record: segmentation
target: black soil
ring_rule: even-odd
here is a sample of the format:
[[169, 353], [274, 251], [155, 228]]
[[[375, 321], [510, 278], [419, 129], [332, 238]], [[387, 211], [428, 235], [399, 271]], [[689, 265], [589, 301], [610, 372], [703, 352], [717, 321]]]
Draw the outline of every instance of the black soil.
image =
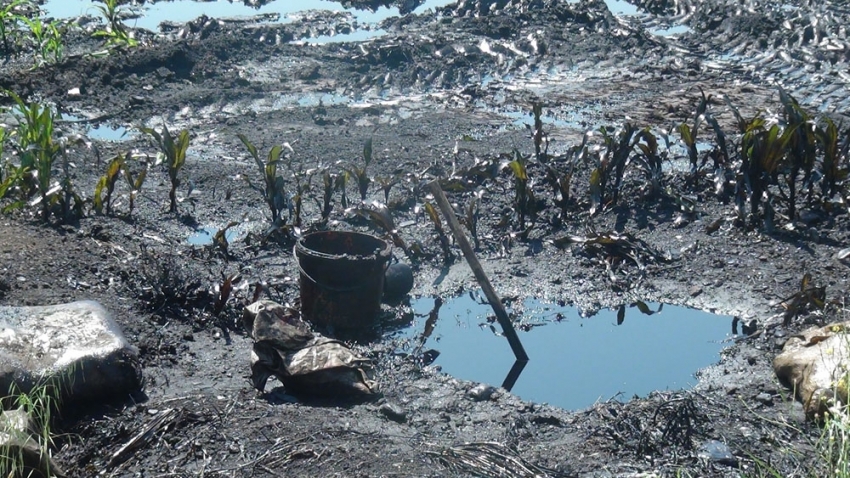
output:
[[[62, 123], [62, 134], [82, 133], [96, 123], [128, 127], [132, 134], [120, 142], [98, 141], [69, 149], [74, 187], [89, 199], [110, 157], [130, 151], [153, 162], [157, 149], [136, 127], [189, 129], [192, 143], [180, 183], [178, 213], [167, 213], [169, 181], [163, 165], [153, 166], [130, 215], [125, 182], [118, 183], [113, 215], [88, 214], [65, 224], [53, 217], [46, 225], [30, 208], [0, 216], [0, 305], [41, 305], [95, 298], [111, 310], [142, 358], [146, 396], [78, 411], [57, 426], [55, 458], [73, 476], [495, 476], [496, 468], [464, 466], [459, 445], [476, 442], [465, 453], [502, 462], [512, 476], [592, 476], [757, 476], [772, 470], [782, 476], [819, 475], [818, 428], [804, 421], [802, 408], [776, 380], [770, 364], [787, 337], [809, 324], [842, 319], [834, 306], [822, 312], [803, 311], [784, 327], [780, 301], [796, 293], [806, 272], [838, 303], [847, 296], [848, 267], [835, 257], [849, 242], [847, 207], [825, 208], [800, 198], [796, 219], [777, 214], [774, 223], [738, 221], [732, 199], [715, 193], [710, 162], [697, 182], [683, 167], [669, 169], [654, 192], [638, 168], [627, 168], [617, 203], [594, 209], [588, 184], [593, 156], [577, 163], [569, 197], [558, 207], [542, 166], [531, 157], [528, 170], [538, 212], [523, 228], [517, 222], [514, 181], [507, 160], [535, 152], [530, 130], [513, 121], [541, 102], [552, 164], [565, 169], [585, 130], [633, 124], [658, 130], [692, 120], [702, 92], [712, 96], [708, 106], [731, 136], [735, 124], [723, 94], [746, 115], [781, 110], [777, 86], [783, 86], [808, 108], [839, 120], [848, 114], [846, 8], [832, 3], [781, 9], [773, 2], [645, 2], [640, 17], [618, 18], [601, 2], [462, 1], [435, 14], [410, 15], [384, 21], [385, 35], [362, 43], [309, 44], [309, 36], [347, 31], [349, 16], [319, 14], [288, 24], [224, 22], [203, 18], [156, 35], [139, 31], [143, 46], [91, 55], [103, 46], [81, 27], [67, 32], [67, 55], [61, 62], [31, 69], [33, 51], [9, 57], [0, 72], [0, 86], [90, 121]], [[396, 246], [395, 256], [414, 266], [414, 296], [451, 296], [478, 288], [454, 243], [447, 259], [424, 205], [433, 202], [424, 186], [436, 177], [456, 179], [442, 183], [460, 213], [478, 195], [478, 253], [493, 284], [505, 296], [575, 304], [587, 313], [641, 300], [684, 305], [757, 321], [757, 333], [729, 342], [720, 363], [698, 373], [699, 384], [691, 391], [657, 393], [623, 402], [610, 400], [576, 412], [525, 402], [501, 389], [483, 401], [474, 384], [453, 379], [378, 336], [352, 345], [376, 361], [382, 397], [366, 403], [295, 396], [274, 381], [260, 394], [249, 383], [250, 340], [241, 326], [241, 309], [257, 295], [298, 306], [298, 269], [291, 252], [297, 234], [329, 228], [388, 234], [365, 210], [384, 202], [410, 256]], [[296, 174], [305, 185], [300, 223], [284, 208], [285, 227], [270, 233], [269, 211], [255, 186], [263, 180], [237, 135], [245, 134], [263, 155], [275, 144], [289, 143], [294, 151], [280, 167], [290, 194], [296, 192]], [[363, 144], [370, 137], [373, 145], [372, 180], [363, 205], [354, 177], [348, 182], [345, 205], [337, 189], [328, 219], [322, 220], [323, 172], [362, 167]], [[566, 244], [563, 237], [596, 233], [629, 234], [646, 244], [638, 264], [627, 255]], [[190, 245], [186, 238], [200, 227], [220, 228], [232, 221], [242, 223], [239, 239], [224, 247]], [[130, 455], [113, 460], [113, 454], [165, 412], [171, 418]], [[405, 300], [382, 309], [385, 330], [405, 322]], [[241, 279], [225, 307], [215, 310], [221, 282], [237, 273]], [[653, 35], [650, 27], [685, 22], [692, 30], [678, 38]], [[727, 444], [733, 457], [707, 457], [703, 449], [712, 439]], [[380, 181], [398, 180], [385, 198]], [[578, 364], [552, 364], [553, 381], [560, 369]], [[706, 127], [699, 139], [714, 141]]]

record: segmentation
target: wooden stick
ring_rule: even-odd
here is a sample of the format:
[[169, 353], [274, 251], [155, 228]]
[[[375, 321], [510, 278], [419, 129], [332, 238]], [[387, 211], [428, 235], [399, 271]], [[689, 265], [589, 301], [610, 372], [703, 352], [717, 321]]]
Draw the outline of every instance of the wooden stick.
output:
[[529, 359], [520, 341], [504, 307], [486, 275], [456, 217], [454, 212], [437, 180], [430, 182], [429, 187], [434, 195], [436, 201], [442, 212], [479, 284], [493, 309], [504, 333], [518, 361], [527, 362]]

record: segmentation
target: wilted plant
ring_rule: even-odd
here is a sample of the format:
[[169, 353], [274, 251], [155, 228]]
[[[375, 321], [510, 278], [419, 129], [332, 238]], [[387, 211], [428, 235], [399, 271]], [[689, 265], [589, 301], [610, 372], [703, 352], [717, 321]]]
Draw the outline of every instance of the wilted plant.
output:
[[153, 129], [142, 127], [138, 129], [144, 133], [152, 137], [160, 148], [160, 152], [165, 159], [171, 184], [169, 195], [170, 204], [169, 208], [169, 212], [177, 212], [177, 204], [176, 191], [180, 184], [178, 174], [184, 165], [189, 144], [189, 132], [185, 129], [180, 132], [175, 140], [170, 133], [166, 125], [164, 123], [162, 134]]
[[327, 169], [322, 170], [323, 197], [322, 195], [321, 214], [322, 220], [326, 221], [329, 217], [332, 211], [333, 205], [332, 201], [336, 176]]
[[838, 182], [847, 178], [848, 172], [846, 165], [850, 151], [850, 130], [845, 131], [843, 145], [839, 141], [839, 128], [830, 118], [824, 118], [821, 125], [816, 128], [815, 132], [823, 153], [823, 158], [821, 168], [822, 175], [821, 184], [821, 189], [824, 199], [829, 200], [839, 191]]
[[798, 175], [802, 170], [803, 176], [802, 181], [803, 187], [808, 187], [811, 196], [811, 178], [816, 159], [817, 147], [817, 140], [815, 127], [808, 114], [800, 106], [797, 101], [780, 88], [780, 99], [784, 107], [784, 112], [786, 128], [791, 130], [788, 156], [789, 161], [786, 174], [786, 182], [789, 189], [788, 206], [788, 216], [793, 220], [796, 216], [796, 196]]
[[443, 252], [443, 258], [446, 263], [450, 263], [454, 261], [455, 257], [451, 250], [449, 240], [444, 229], [439, 215], [435, 207], [428, 202], [425, 202], [424, 209], [434, 225], [435, 229], [437, 233], [441, 248]]
[[121, 172], [125, 164], [126, 156], [122, 154], [117, 154], [108, 164], [105, 174], [101, 177], [96, 185], [93, 198], [93, 206], [98, 214], [104, 213], [104, 203], [106, 215], [112, 215], [112, 195], [114, 190], [115, 184], [121, 175]]
[[288, 143], [273, 146], [270, 150], [265, 161], [260, 158], [257, 150], [244, 135], [240, 134], [238, 136], [254, 159], [264, 179], [264, 188], [257, 187], [246, 178], [250, 186], [262, 194], [272, 215], [272, 223], [279, 224], [281, 211], [286, 208], [288, 203], [285, 191], [285, 182], [283, 177], [277, 175], [277, 167], [280, 162], [284, 147], [286, 147], [291, 153], [292, 149]]
[[97, 7], [103, 15], [107, 22], [106, 30], [98, 30], [93, 33], [93, 37], [105, 38], [108, 46], [124, 47], [133, 47], [138, 45], [138, 41], [129, 33], [121, 20], [121, 15], [117, 0], [99, 0], [105, 5], [98, 5]]
[[[546, 138], [543, 130], [542, 113], [542, 105], [539, 103], [534, 103], [532, 107], [532, 111], [534, 122], [532, 137], [535, 149], [535, 158], [539, 161], [543, 162], [543, 157], [541, 156], [547, 154], [543, 149], [543, 145]], [[548, 150], [548, 141], [546, 144], [546, 150]]]
[[471, 197], [464, 209], [464, 214], [461, 221], [469, 230], [474, 242], [475, 249], [478, 250], [480, 246], [478, 231], [478, 224], [480, 216], [479, 202], [485, 190], [477, 190]]
[[[533, 191], [529, 182], [529, 177], [527, 167], [527, 161], [520, 152], [515, 150], [513, 155], [514, 159], [507, 164], [514, 176], [514, 204], [518, 219], [518, 228], [526, 233], [532, 228], [536, 218], [537, 206]], [[526, 230], [526, 218], [530, 216], [532, 224]]]
[[389, 202], [389, 196], [392, 188], [400, 182], [397, 176], [388, 176], [390, 177], [378, 176], [375, 180], [380, 186], [384, 194], [386, 204], [390, 203]]
[[812, 274], [806, 273], [801, 280], [799, 291], [781, 301], [781, 304], [785, 311], [783, 315], [783, 325], [786, 326], [790, 325], [791, 321], [804, 311], [814, 309], [819, 310], [823, 310], [826, 304], [826, 287], [822, 286], [814, 286], [812, 283]]
[[344, 209], [348, 209], [347, 186], [349, 174], [347, 171], [344, 170], [335, 176], [334, 185], [335, 189], [340, 192], [340, 201], [341, 205]]
[[640, 153], [635, 155], [634, 159], [646, 177], [649, 185], [649, 193], [654, 196], [663, 190], [662, 184], [663, 172], [663, 165], [670, 147], [669, 138], [666, 133], [660, 133], [660, 135], [665, 142], [666, 150], [662, 152], [659, 150], [658, 137], [647, 127], [637, 132], [634, 138], [635, 146], [639, 149]]
[[289, 202], [290, 208], [290, 218], [293, 224], [296, 228], [300, 228], [302, 224], [301, 216], [304, 196], [310, 191], [313, 177], [315, 170], [309, 169], [303, 170], [300, 163], [297, 168], [293, 165], [292, 158], [287, 159], [287, 169], [291, 171], [295, 186], [295, 191]]
[[616, 134], [609, 133], [609, 129], [603, 126], [598, 130], [602, 135], [605, 149], [591, 174], [590, 181], [590, 188], [592, 205], [591, 213], [595, 214], [606, 202], [606, 191], [609, 181], [613, 178], [614, 183], [610, 203], [616, 204], [627, 164], [634, 146], [632, 139], [638, 129], [630, 123], [626, 123]]
[[687, 123], [681, 123], [678, 128], [679, 132], [687, 150], [690, 164], [690, 173], [695, 185], [697, 184], [697, 174], [700, 167], [696, 143], [700, 125], [705, 117], [706, 110], [710, 99], [701, 90], [701, 99], [694, 114], [693, 122], [693, 126], [689, 127]]
[[220, 229], [214, 234], [213, 239], [213, 246], [217, 247], [223, 254], [225, 258], [229, 258], [229, 241], [227, 237], [228, 231], [233, 227], [238, 225], [238, 222], [229, 222], [224, 228]]
[[750, 212], [753, 218], [757, 217], [764, 194], [768, 195], [766, 204], [770, 204], [770, 195], [769, 186], [776, 183], [780, 169], [788, 151], [788, 146], [796, 128], [789, 126], [784, 129], [774, 123], [770, 128], [766, 128], [766, 121], [761, 118], [754, 118], [747, 127], [741, 141], [741, 156], [742, 162], [741, 169], [743, 182], [738, 188], [749, 192]]
[[360, 167], [353, 165], [345, 169], [349, 174], [357, 180], [358, 189], [361, 197], [361, 201], [365, 201], [371, 181], [370, 177], [368, 174], [367, 169], [372, 160], [372, 138], [368, 138], [364, 144], [363, 155], [364, 165]]
[[143, 168], [137, 173], [135, 177], [125, 165], [123, 169], [123, 175], [130, 189], [130, 192], [128, 196], [129, 200], [129, 215], [132, 215], [134, 208], [134, 203], [135, 199], [142, 187], [146, 178], [149, 167], [148, 161], [143, 161]]

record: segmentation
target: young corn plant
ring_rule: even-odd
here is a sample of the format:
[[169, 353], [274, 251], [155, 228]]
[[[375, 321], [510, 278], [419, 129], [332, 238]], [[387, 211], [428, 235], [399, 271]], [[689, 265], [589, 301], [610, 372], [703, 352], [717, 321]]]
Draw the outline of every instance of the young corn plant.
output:
[[[590, 178], [591, 208], [591, 214], [595, 214], [606, 204], [617, 204], [620, 188], [629, 159], [634, 147], [632, 140], [638, 129], [630, 123], [626, 123], [617, 133], [611, 134], [606, 127], [601, 127], [599, 131], [603, 137], [604, 151], [599, 158]], [[613, 179], [611, 198], [605, 197], [609, 182]]]
[[138, 42], [128, 30], [121, 20], [121, 12], [118, 4], [118, 0], [101, 0], [103, 4], [97, 6], [107, 23], [105, 30], [98, 30], [93, 33], [93, 37], [105, 39], [107, 46], [114, 47], [134, 47], [138, 45]]
[[780, 88], [780, 99], [784, 108], [784, 115], [786, 127], [792, 130], [788, 147], [788, 164], [785, 169], [787, 186], [789, 191], [788, 204], [788, 215], [791, 220], [795, 220], [796, 214], [797, 185], [799, 173], [803, 172], [802, 185], [809, 189], [809, 201], [812, 193], [811, 183], [812, 173], [815, 165], [817, 152], [817, 138], [814, 123], [807, 112], [803, 110], [796, 100]]
[[302, 224], [302, 219], [303, 201], [307, 194], [311, 188], [313, 176], [315, 175], [315, 170], [311, 169], [304, 171], [301, 163], [296, 167], [293, 163], [291, 156], [287, 161], [287, 170], [292, 171], [292, 178], [295, 184], [295, 190], [291, 197], [289, 202], [290, 210], [290, 219], [296, 228], [300, 228]]
[[514, 177], [514, 206], [517, 213], [518, 224], [517, 227], [521, 230], [526, 230], [526, 217], [532, 217], [532, 224], [529, 228], [533, 227], [535, 212], [536, 214], [536, 203], [533, 192], [529, 184], [529, 178], [526, 159], [518, 151], [514, 151], [514, 159], [508, 165]]
[[357, 184], [361, 199], [361, 202], [365, 202], [372, 179], [368, 174], [367, 170], [372, 160], [372, 138], [370, 138], [365, 141], [363, 151], [363, 157], [364, 163], [362, 167], [360, 167], [353, 165], [346, 169], [349, 175], [357, 180]]
[[327, 221], [333, 209], [333, 197], [335, 180], [336, 180], [335, 174], [331, 173], [327, 167], [321, 168], [322, 186], [322, 201], [320, 205], [322, 221]]
[[821, 169], [822, 174], [821, 185], [821, 190], [823, 198], [828, 201], [840, 192], [839, 181], [845, 180], [848, 176], [847, 162], [850, 157], [850, 129], [844, 132], [844, 142], [840, 143], [839, 136], [840, 126], [836, 126], [830, 118], [824, 118], [815, 130], [816, 136], [823, 154]]
[[741, 170], [744, 183], [742, 187], [749, 191], [750, 207], [750, 213], [753, 220], [758, 217], [759, 210], [764, 196], [766, 195], [765, 207], [766, 219], [769, 219], [773, 209], [769, 186], [778, 183], [778, 175], [788, 153], [788, 148], [796, 127], [788, 126], [783, 129], [777, 123], [767, 129], [764, 120], [758, 118], [749, 126], [742, 139], [741, 153], [742, 163]]
[[443, 253], [443, 258], [445, 263], [448, 264], [452, 263], [455, 259], [455, 255], [452, 253], [449, 239], [445, 232], [439, 215], [436, 209], [433, 205], [426, 201], [424, 205], [424, 209], [434, 225], [436, 231], [438, 235], [439, 242]]
[[145, 181], [149, 167], [148, 161], [143, 161], [142, 168], [134, 177], [133, 173], [125, 165], [123, 169], [123, 175], [130, 189], [130, 192], [128, 196], [129, 204], [129, 210], [128, 215], [131, 217], [134, 209], [135, 200]]
[[[3, 51], [7, 53], [12, 53], [17, 51], [17, 44], [19, 40], [20, 32], [19, 27], [25, 17], [16, 13], [19, 8], [30, 3], [25, 0], [14, 0], [4, 5], [0, 6], [0, 43], [2, 43]], [[10, 44], [10, 40], [14, 40], [15, 48]]]
[[55, 160], [62, 151], [62, 145], [54, 136], [55, 113], [49, 107], [34, 103], [27, 104], [12, 91], [5, 92], [15, 101], [15, 111], [21, 120], [16, 132], [17, 137], [16, 152], [20, 161], [19, 165], [13, 167], [0, 186], [0, 199], [13, 191], [17, 193], [17, 200], [4, 208], [4, 211], [21, 208], [38, 192], [38, 196], [30, 205], [41, 204], [43, 220], [48, 221], [53, 197], [62, 189], [61, 185], [54, 183], [52, 175]]
[[140, 131], [152, 137], [156, 142], [160, 150], [161, 155], [165, 158], [171, 185], [169, 196], [170, 203], [169, 212], [173, 213], [177, 212], [177, 202], [176, 191], [180, 184], [180, 180], [178, 174], [184, 165], [189, 144], [189, 134], [188, 130], [182, 130], [178, 135], [176, 139], [171, 135], [166, 125], [163, 124], [163, 131], [160, 133], [151, 128], [141, 127]]
[[28, 27], [35, 47], [38, 53], [34, 67], [36, 68], [49, 63], [57, 63], [61, 60], [64, 48], [62, 41], [62, 35], [58, 28], [59, 22], [55, 21], [48, 23], [43, 22], [40, 18], [29, 18], [23, 17], [22, 20]]
[[663, 164], [667, 157], [667, 153], [670, 147], [669, 138], [666, 133], [659, 134], [665, 142], [666, 148], [663, 152], [659, 150], [658, 138], [648, 127], [639, 131], [635, 136], [635, 145], [639, 151], [633, 158], [646, 178], [647, 182], [648, 195], [654, 197], [663, 190], [662, 182], [663, 178]]
[[697, 175], [700, 167], [697, 146], [696, 147], [698, 133], [701, 123], [705, 118], [706, 110], [711, 97], [706, 97], [701, 90], [701, 100], [694, 113], [693, 126], [689, 127], [687, 123], [681, 123], [678, 128], [682, 140], [686, 147], [690, 164], [690, 173], [691, 179], [696, 187], [697, 181]]
[[101, 177], [96, 185], [93, 198], [93, 206], [98, 214], [104, 214], [104, 204], [106, 215], [112, 215], [112, 196], [116, 183], [121, 176], [121, 172], [125, 165], [126, 159], [126, 155], [118, 154], [108, 162], [106, 173]]
[[280, 162], [284, 147], [293, 153], [292, 147], [287, 143], [273, 146], [270, 150], [265, 161], [261, 159], [255, 146], [249, 141], [244, 134], [237, 135], [254, 159], [264, 180], [263, 187], [256, 186], [247, 179], [249, 186], [261, 193], [272, 215], [272, 223], [276, 226], [281, 225], [281, 211], [286, 208], [289, 202], [286, 195], [284, 178], [277, 175], [277, 167]]

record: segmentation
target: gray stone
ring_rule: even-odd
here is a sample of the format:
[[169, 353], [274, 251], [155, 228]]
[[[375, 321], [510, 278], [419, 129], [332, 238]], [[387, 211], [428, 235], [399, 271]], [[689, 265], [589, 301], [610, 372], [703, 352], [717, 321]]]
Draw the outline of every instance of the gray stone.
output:
[[385, 402], [380, 406], [379, 411], [382, 415], [393, 421], [400, 423], [404, 423], [407, 419], [407, 413], [399, 406], [393, 403], [389, 402]]
[[758, 394], [755, 398], [755, 400], [761, 403], [766, 406], [772, 406], [773, 404], [773, 398], [771, 394], [764, 392]]
[[496, 390], [495, 388], [489, 385], [483, 384], [479, 384], [472, 388], [467, 394], [475, 401], [482, 401], [489, 400], [495, 392]]
[[412, 288], [414, 284], [414, 278], [412, 269], [409, 265], [402, 263], [394, 263], [389, 266], [385, 272], [384, 297], [388, 299], [398, 299], [406, 295]]
[[122, 398], [141, 389], [143, 383], [137, 350], [127, 342], [111, 315], [103, 306], [93, 301], [82, 301], [61, 305], [37, 307], [0, 307], [0, 390], [28, 393], [38, 386], [55, 385], [57, 397], [63, 405], [82, 402], [99, 403], [112, 398]]
[[732, 467], [736, 467], [738, 463], [736, 458], [726, 444], [716, 440], [711, 440], [704, 443], [700, 448], [698, 455], [701, 458], [716, 463]]

